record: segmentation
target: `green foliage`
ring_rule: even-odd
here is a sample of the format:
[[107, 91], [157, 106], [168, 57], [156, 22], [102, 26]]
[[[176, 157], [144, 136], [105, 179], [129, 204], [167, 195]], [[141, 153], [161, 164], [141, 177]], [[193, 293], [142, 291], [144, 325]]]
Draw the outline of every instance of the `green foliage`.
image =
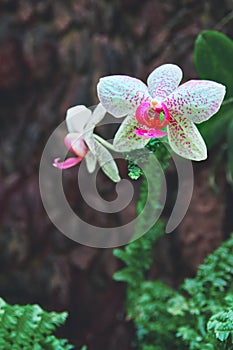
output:
[[207, 79], [215, 81], [223, 84], [227, 87], [227, 91], [226, 98], [233, 96], [233, 59], [232, 61], [233, 53], [233, 44], [232, 40], [222, 33], [216, 31], [210, 30], [206, 30], [201, 32], [197, 38], [195, 43], [194, 54], [194, 60], [195, 64], [198, 74], [201, 79]]
[[[179, 347], [180, 341], [176, 337], [177, 325], [174, 321], [173, 323], [171, 315], [165, 307], [171, 298], [174, 297], [175, 293], [168, 285], [160, 281], [144, 281], [141, 285], [140, 291], [134, 301], [135, 302], [128, 303], [128, 309], [129, 317], [134, 320], [136, 326], [138, 345], [139, 348], [144, 350], [150, 347], [155, 350], [168, 349], [176, 350], [177, 349], [184, 349]], [[134, 294], [130, 293], [129, 298], [134, 297]]]
[[233, 129], [232, 125], [233, 115], [233, 59], [232, 61], [233, 53], [233, 41], [225, 35], [216, 31], [206, 30], [201, 33], [196, 39], [194, 53], [194, 60], [197, 72], [200, 78], [203, 79], [213, 80], [221, 83], [226, 86], [226, 98], [217, 114], [207, 121], [199, 125], [198, 127], [206, 142], [209, 148], [215, 146], [222, 140], [226, 141], [228, 152], [228, 165], [227, 169], [229, 174], [228, 178], [233, 185], [233, 158], [232, 153], [233, 147], [232, 143], [233, 135]]
[[146, 239], [143, 237], [126, 246], [125, 250], [117, 249], [114, 250], [114, 255], [120, 259], [124, 261], [127, 266], [114, 274], [114, 278], [119, 281], [128, 282], [131, 289], [136, 289], [143, 283], [145, 276], [145, 272], [149, 269], [152, 264], [152, 253], [151, 253], [154, 242], [156, 240], [164, 234], [163, 225], [160, 221], [146, 234]]
[[72, 345], [68, 344], [67, 340], [63, 339], [59, 339], [52, 335], [56, 328], [64, 323], [67, 317], [67, 313], [65, 312], [60, 313], [44, 311], [39, 305], [27, 305], [23, 306], [17, 305], [10, 305], [0, 298], [0, 349], [8, 350], [68, 350], [73, 349]]
[[128, 174], [131, 179], [135, 180], [139, 179], [142, 174], [143, 176], [143, 170], [146, 164], [148, 164], [151, 160], [151, 156], [154, 155], [158, 160], [164, 171], [167, 166], [170, 156], [169, 145], [166, 146], [166, 139], [165, 137], [161, 139], [151, 139], [146, 146], [145, 149], [141, 149], [135, 150], [125, 155], [125, 157], [128, 162], [128, 168], [129, 172]]
[[[227, 132], [227, 142], [228, 146], [227, 150], [228, 162], [228, 178], [231, 183], [233, 183], [233, 119], [232, 119], [229, 125]], [[231, 112], [231, 118], [233, 118], [233, 112]]]
[[232, 344], [233, 342], [233, 310], [231, 307], [231, 309], [227, 311], [223, 311], [216, 314], [211, 317], [207, 325], [208, 332], [209, 331], [213, 331], [217, 339], [218, 339], [223, 342], [227, 341]]
[[[114, 274], [114, 278], [119, 281], [128, 282], [127, 297], [127, 303], [128, 317], [133, 319], [137, 328], [138, 341], [143, 343], [143, 350], [160, 349], [161, 341], [166, 345], [166, 328], [169, 323], [170, 315], [164, 308], [164, 302], [174, 294], [173, 290], [161, 282], [145, 281], [145, 275], [147, 270], [151, 267], [153, 260], [153, 248], [154, 244], [160, 237], [164, 235], [164, 225], [161, 221], [157, 221], [149, 231], [141, 238], [126, 246], [125, 250], [115, 249], [114, 254], [126, 263], [126, 267]], [[161, 183], [161, 172], [155, 172], [151, 165], [153, 161], [153, 157], [155, 154], [163, 172], [168, 166], [168, 161], [170, 157], [170, 151], [161, 141], [154, 139], [149, 142], [147, 146], [149, 153], [147, 152], [152, 158], [147, 159], [143, 166], [144, 174], [141, 189], [140, 196], [137, 205], [137, 214], [141, 213], [148, 199], [148, 187], [152, 193], [150, 197], [150, 209], [143, 218], [138, 223], [135, 230], [135, 236], [140, 235], [144, 227], [147, 223], [147, 215], [156, 215], [158, 208], [158, 199], [160, 195]], [[157, 317], [161, 317], [163, 314], [165, 322], [164, 324], [163, 333], [158, 336], [159, 332], [155, 333], [160, 326], [157, 322]], [[141, 153], [137, 153], [137, 157], [134, 157], [138, 163], [142, 161]], [[153, 333], [158, 335], [156, 341], [151, 342], [151, 337], [154, 339]], [[163, 295], [163, 300], [158, 299]], [[174, 338], [175, 336], [175, 328], [174, 331]]]
[[[164, 235], [164, 225], [161, 221], [157, 221], [144, 236], [125, 247], [125, 250], [117, 249], [114, 250], [114, 255], [125, 262], [126, 266], [120, 271], [116, 272], [114, 276], [115, 280], [126, 282], [128, 283], [127, 296], [127, 301], [128, 317], [133, 319], [137, 327], [137, 333], [139, 341], [145, 342], [144, 350], [154, 349], [152, 350], [160, 349], [160, 339], [150, 347], [150, 341], [151, 335], [157, 330], [157, 323], [155, 321], [160, 312], [167, 316], [167, 322], [171, 316], [163, 307], [163, 303], [174, 293], [169, 287], [161, 283], [157, 282], [157, 288], [154, 288], [154, 282], [145, 281], [145, 274], [152, 264], [153, 260], [153, 248], [154, 244], [160, 237]], [[161, 186], [161, 171], [154, 172], [154, 168], [152, 167], [153, 157], [155, 156], [163, 172], [168, 166], [168, 161], [170, 157], [170, 151], [161, 141], [154, 139], [148, 143], [147, 147], [148, 151], [143, 153], [138, 152], [133, 158], [136, 163], [143, 163], [143, 179], [140, 190], [140, 195], [137, 204], [137, 213], [139, 216], [148, 200], [148, 187], [151, 191], [148, 215], [156, 213], [158, 209], [158, 198], [160, 194]], [[135, 230], [135, 236], [139, 235], [147, 224], [147, 214], [138, 223]], [[154, 301], [158, 296], [161, 289], [166, 289], [163, 294], [163, 301], [159, 302], [161, 306], [159, 311]], [[165, 339], [166, 326], [161, 337]], [[155, 322], [150, 322], [151, 317]], [[145, 153], [147, 157], [143, 159]], [[148, 337], [148, 342], [144, 339]]]
[[[225, 139], [226, 141], [226, 134], [228, 130], [230, 124], [233, 119], [233, 98], [232, 98], [225, 101], [219, 111], [210, 119], [198, 125], [198, 127], [203, 137], [207, 144], [207, 148], [211, 148], [216, 145], [222, 140]], [[231, 136], [232, 138], [232, 133]]]
[[[186, 279], [181, 290], [186, 297], [181, 305], [181, 309], [182, 315], [181, 319], [182, 325], [178, 327], [178, 334], [185, 344], [189, 345], [189, 349], [233, 349], [228, 343], [229, 329], [233, 326], [231, 318], [225, 318], [221, 330], [221, 337], [213, 337], [213, 320], [219, 320], [220, 315], [225, 314], [226, 309], [233, 311], [233, 303], [229, 307], [229, 300], [232, 300], [233, 282], [233, 258], [232, 254], [233, 248], [233, 235], [229, 240], [223, 243], [215, 252], [208, 256], [204, 263], [199, 268], [195, 279]], [[169, 300], [169, 310], [173, 315], [177, 315], [172, 310], [177, 303], [176, 299]]]
[[[161, 193], [161, 188], [164, 172], [168, 166], [171, 155], [169, 146], [165, 142], [165, 140], [151, 139], [148, 143], [145, 150], [143, 149], [137, 150], [128, 154], [126, 159], [130, 162], [131, 170], [135, 167], [133, 175], [136, 177], [138, 173], [138, 168], [141, 172], [142, 176], [142, 180], [139, 199], [137, 203], [137, 216], [143, 213], [141, 219], [138, 219], [135, 229], [134, 239], [140, 238], [142, 234], [147, 232], [147, 235], [151, 237], [152, 241], [154, 241], [154, 235], [157, 237], [164, 234], [164, 230], [161, 228], [161, 224], [157, 227], [156, 221], [158, 210], [160, 209], [159, 200]], [[152, 227], [148, 229], [148, 224], [152, 221]], [[138, 248], [136, 243], [136, 249], [143, 250]], [[127, 269], [124, 272], [126, 275]], [[155, 224], [153, 224], [154, 219]], [[130, 251], [129, 255], [131, 255]]]
[[128, 245], [124, 251], [117, 249], [114, 254], [126, 263], [127, 267], [115, 274], [115, 279], [128, 282], [127, 293], [127, 309], [128, 317], [134, 321], [137, 334], [137, 349], [144, 350], [177, 350], [219, 350], [224, 349], [233, 350], [232, 338], [233, 326], [233, 258], [232, 254], [233, 248], [233, 236], [208, 257], [200, 267], [194, 279], [186, 279], [179, 292], [174, 290], [160, 281], [146, 281], [146, 270], [152, 265], [152, 253], [153, 243], [161, 236], [162, 226], [157, 223], [157, 229], [144, 236], [139, 240]]
[[136, 180], [140, 178], [140, 177], [143, 173], [140, 167], [134, 162], [130, 160], [128, 160], [128, 175], [132, 180]]

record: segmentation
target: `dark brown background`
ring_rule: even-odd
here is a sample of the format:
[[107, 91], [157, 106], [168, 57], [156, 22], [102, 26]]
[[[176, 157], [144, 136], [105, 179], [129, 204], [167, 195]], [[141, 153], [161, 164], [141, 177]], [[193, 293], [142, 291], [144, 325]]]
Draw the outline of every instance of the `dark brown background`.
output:
[[[0, 95], [1, 111], [0, 204], [0, 295], [12, 303], [38, 303], [49, 310], [69, 310], [70, 318], [59, 334], [70, 339], [78, 348], [82, 344], [87, 344], [89, 350], [106, 349], [110, 350], [129, 349], [133, 333], [133, 326], [125, 320], [124, 303], [125, 286], [112, 280], [112, 273], [122, 265], [113, 257], [111, 249], [98, 249], [81, 246], [62, 235], [50, 222], [41, 204], [38, 182], [38, 166], [44, 146], [53, 129], [64, 119], [67, 107], [77, 104], [93, 105], [97, 103], [96, 84], [101, 76], [118, 73], [131, 75], [145, 80], [148, 73], [160, 64], [168, 62], [179, 64], [184, 72], [185, 79], [196, 78], [192, 55], [195, 37], [204, 29], [218, 29], [233, 38], [233, 21], [224, 19], [233, 9], [232, 0], [212, 1], [112, 0], [64, 0], [21, 0], [0, 0]], [[185, 218], [177, 230], [160, 241], [156, 251], [156, 258], [153, 275], [161, 278], [175, 287], [187, 276], [193, 276], [199, 263], [227, 236], [232, 228], [232, 192], [226, 180], [223, 168], [225, 159], [218, 167], [217, 182], [220, 190], [217, 194], [209, 185], [209, 179], [213, 172], [216, 152], [212, 151], [208, 161], [195, 165], [195, 188], [191, 205]], [[68, 171], [69, 177], [68, 196], [82, 213], [79, 194], [73, 194], [76, 183], [76, 168]], [[113, 184], [100, 174], [99, 180], [107, 199], [114, 189]], [[172, 191], [174, 171], [172, 165], [168, 173]], [[99, 224], [104, 225], [108, 218], [103, 215], [98, 217]], [[134, 212], [134, 202], [128, 210], [124, 215], [128, 216]], [[126, 175], [126, 165], [121, 161], [121, 173]], [[87, 219], [93, 215], [86, 208], [83, 214]]]

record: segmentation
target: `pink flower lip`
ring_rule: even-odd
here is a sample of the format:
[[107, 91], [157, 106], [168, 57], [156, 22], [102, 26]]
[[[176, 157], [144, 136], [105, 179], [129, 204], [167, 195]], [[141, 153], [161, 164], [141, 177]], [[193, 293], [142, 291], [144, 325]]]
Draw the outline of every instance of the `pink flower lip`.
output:
[[53, 166], [62, 170], [70, 168], [80, 163], [87, 153], [88, 152], [88, 148], [83, 138], [82, 138], [78, 135], [73, 134], [69, 134], [65, 137], [64, 142], [67, 148], [72, 152], [78, 156], [76, 157], [72, 157], [68, 158], [64, 161], [60, 162], [60, 158], [56, 158], [53, 163]]
[[[136, 118], [139, 123], [146, 126], [149, 129], [143, 130], [145, 129], [139, 129], [134, 132], [138, 135], [147, 138], [159, 138], [164, 136], [168, 134], [166, 132], [161, 130], [162, 129], [168, 125], [171, 119], [169, 112], [167, 108], [164, 103], [159, 104], [153, 101], [151, 103], [149, 102], [144, 102], [140, 104], [136, 111]], [[162, 122], [160, 119], [160, 113], [164, 111], [164, 119]]]
[[135, 134], [139, 136], [143, 136], [142, 137], [150, 139], [151, 138], [159, 138], [163, 137], [167, 135], [167, 132], [161, 131], [162, 130], [151, 129], [147, 130], [141, 129], [137, 129], [139, 130], [135, 130]]
[[81, 157], [71, 157], [62, 162], [60, 162], [60, 158], [58, 158], [54, 159], [53, 166], [57, 168], [61, 169], [61, 170], [70, 168], [76, 165], [81, 162], [83, 158]]

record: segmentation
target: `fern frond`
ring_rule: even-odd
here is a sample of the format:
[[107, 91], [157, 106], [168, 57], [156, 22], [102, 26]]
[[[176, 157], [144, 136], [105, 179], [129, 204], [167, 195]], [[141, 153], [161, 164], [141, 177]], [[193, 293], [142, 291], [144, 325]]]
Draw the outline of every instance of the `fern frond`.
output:
[[67, 317], [67, 313], [65, 312], [60, 313], [44, 311], [39, 305], [11, 305], [7, 303], [0, 297], [0, 349], [9, 350], [68, 350], [73, 349], [72, 345], [68, 344], [67, 340], [62, 339], [58, 339], [52, 334], [56, 328], [64, 323]]
[[207, 327], [208, 330], [211, 334], [212, 332], [215, 334], [216, 338], [220, 340], [221, 342], [228, 341], [228, 344], [229, 343], [233, 344], [233, 307], [230, 310], [226, 311], [222, 311], [212, 316], [208, 322]]

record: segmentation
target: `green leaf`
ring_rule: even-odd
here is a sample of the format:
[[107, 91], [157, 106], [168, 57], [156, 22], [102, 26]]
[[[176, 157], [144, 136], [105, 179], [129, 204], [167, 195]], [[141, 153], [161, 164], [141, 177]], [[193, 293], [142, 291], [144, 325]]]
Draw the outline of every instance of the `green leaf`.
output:
[[208, 322], [207, 327], [208, 331], [216, 333], [215, 334], [216, 338], [223, 342], [227, 340], [229, 336], [233, 333], [233, 310], [230, 310], [225, 312], [223, 311], [218, 313], [212, 316]]
[[138, 165], [130, 161], [129, 162], [128, 167], [128, 171], [129, 171], [128, 175], [132, 180], [136, 180], [140, 178], [140, 177], [143, 173], [139, 166]]
[[181, 295], [176, 295], [175, 297], [170, 299], [168, 302], [167, 307], [167, 311], [173, 315], [175, 316], [179, 315], [183, 316], [184, 315], [186, 310], [188, 310], [188, 304], [185, 298]]
[[228, 149], [227, 147], [228, 157], [228, 176], [229, 180], [233, 186], [233, 117], [232, 120], [228, 128], [227, 133]]
[[229, 126], [229, 124], [233, 119], [233, 98], [229, 98], [231, 99], [226, 100], [223, 104], [219, 111], [210, 119], [209, 120], [198, 125], [198, 128], [207, 144], [207, 147], [210, 148], [217, 144], [226, 134]]
[[199, 77], [202, 79], [214, 80], [215, 81], [224, 84], [227, 88], [226, 97], [233, 96], [233, 41], [223, 34], [219, 32], [210, 30], [205, 30], [198, 36], [195, 43], [194, 54], [194, 61]]
[[64, 323], [67, 317], [67, 312], [58, 313], [56, 312], [47, 312], [37, 305], [9, 305], [0, 298], [0, 349], [8, 350], [12, 349], [51, 350], [70, 350], [74, 348], [73, 345], [69, 344], [66, 339], [59, 339], [52, 335], [56, 328]]

